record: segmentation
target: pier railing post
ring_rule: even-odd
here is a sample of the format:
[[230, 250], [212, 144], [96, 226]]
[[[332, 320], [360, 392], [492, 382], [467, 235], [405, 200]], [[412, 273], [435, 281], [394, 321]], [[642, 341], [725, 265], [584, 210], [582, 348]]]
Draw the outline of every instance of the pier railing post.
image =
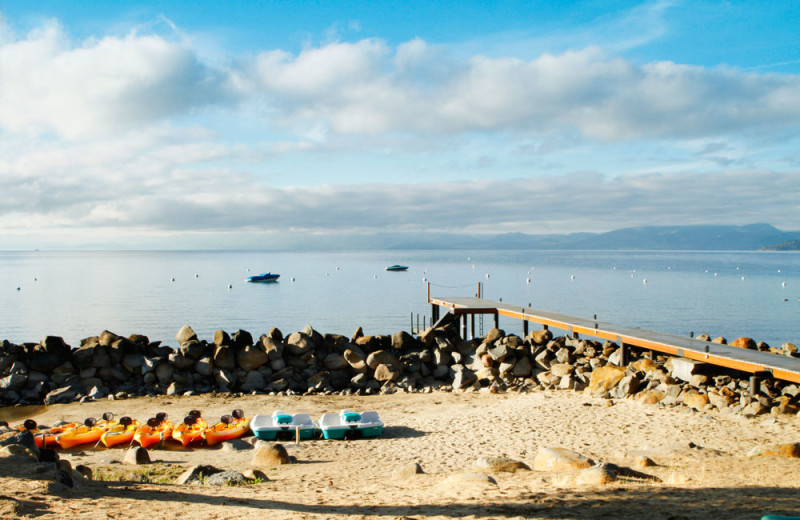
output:
[[529, 323], [523, 312], [522, 318], [523, 320], [523, 338], [527, 338], [529, 331]]
[[470, 320], [471, 334], [470, 339], [475, 339], [475, 314], [473, 313], [471, 314], [470, 315]]
[[760, 378], [756, 375], [752, 375], [749, 380], [749, 392], [751, 396], [755, 396], [759, 394], [760, 390]]
[[749, 384], [750, 382], [749, 389], [750, 395], [754, 397], [761, 394], [761, 388], [760, 384], [763, 379], [770, 376], [772, 374], [769, 372], [756, 372], [750, 377]]

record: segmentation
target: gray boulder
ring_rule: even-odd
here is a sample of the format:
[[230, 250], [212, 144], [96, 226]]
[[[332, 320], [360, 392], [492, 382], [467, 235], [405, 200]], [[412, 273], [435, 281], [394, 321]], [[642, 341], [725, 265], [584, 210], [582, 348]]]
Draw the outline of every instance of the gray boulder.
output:
[[289, 354], [296, 356], [302, 355], [312, 350], [315, 346], [308, 335], [301, 332], [293, 332], [286, 340], [286, 347]]
[[228, 470], [213, 474], [206, 479], [204, 483], [205, 485], [228, 486], [246, 485], [252, 482], [246, 478], [240, 473]]
[[69, 403], [75, 400], [77, 396], [80, 392], [80, 388], [76, 386], [68, 386], [56, 389], [48, 393], [45, 397], [44, 404], [49, 406], [50, 405], [58, 403]]
[[210, 465], [195, 465], [188, 469], [178, 477], [175, 484], [182, 485], [195, 483], [199, 483], [215, 474], [224, 471], [222, 470]]
[[189, 325], [183, 325], [176, 334], [175, 340], [181, 345], [191, 340], [197, 340], [197, 335]]

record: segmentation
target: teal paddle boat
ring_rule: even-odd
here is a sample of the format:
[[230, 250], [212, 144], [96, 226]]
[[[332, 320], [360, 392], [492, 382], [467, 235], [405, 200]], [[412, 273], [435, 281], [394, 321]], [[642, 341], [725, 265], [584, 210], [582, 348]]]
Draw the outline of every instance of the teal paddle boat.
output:
[[324, 439], [341, 439], [355, 437], [369, 438], [381, 436], [384, 424], [380, 419], [377, 411], [369, 411], [360, 413], [354, 412], [348, 409], [345, 409], [338, 413], [331, 413], [323, 414], [318, 423], [319, 428], [322, 432]]
[[314, 435], [316, 429], [313, 421], [310, 415], [305, 413], [291, 414], [279, 410], [270, 415], [263, 414], [254, 416], [250, 422], [250, 427], [253, 433], [258, 439], [265, 440], [290, 439], [296, 438], [299, 429], [299, 435], [301, 440], [311, 439]]

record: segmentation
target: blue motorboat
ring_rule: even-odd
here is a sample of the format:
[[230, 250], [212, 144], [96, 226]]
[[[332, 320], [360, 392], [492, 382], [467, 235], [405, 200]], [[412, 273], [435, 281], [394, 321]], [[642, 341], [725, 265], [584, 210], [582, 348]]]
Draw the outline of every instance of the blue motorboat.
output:
[[267, 272], [257, 275], [251, 276], [246, 279], [247, 282], [256, 283], [263, 283], [276, 282], [281, 275], [273, 273]]
[[386, 267], [386, 271], [406, 271], [408, 268], [408, 266], [405, 266], [396, 264]]

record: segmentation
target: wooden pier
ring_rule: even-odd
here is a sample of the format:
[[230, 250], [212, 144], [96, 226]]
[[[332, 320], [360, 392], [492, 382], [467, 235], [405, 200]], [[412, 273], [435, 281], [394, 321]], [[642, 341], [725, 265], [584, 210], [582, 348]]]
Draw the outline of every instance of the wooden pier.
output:
[[639, 348], [751, 373], [751, 389], [762, 378], [768, 377], [800, 383], [800, 358], [791, 357], [751, 350], [664, 333], [652, 331], [590, 319], [581, 318], [527, 307], [483, 299], [479, 285], [477, 297], [436, 298], [431, 296], [428, 283], [428, 301], [432, 306], [432, 324], [439, 320], [439, 307], [445, 307], [461, 319], [462, 335], [467, 336], [467, 318], [470, 318], [472, 336], [475, 336], [475, 315], [493, 315], [496, 328], [500, 316], [523, 320], [524, 335], [528, 335], [528, 324], [532, 322], [540, 324], [546, 329], [551, 327], [566, 331], [567, 335], [575, 337], [582, 335], [616, 342], [623, 350], [623, 359], [629, 346]]

